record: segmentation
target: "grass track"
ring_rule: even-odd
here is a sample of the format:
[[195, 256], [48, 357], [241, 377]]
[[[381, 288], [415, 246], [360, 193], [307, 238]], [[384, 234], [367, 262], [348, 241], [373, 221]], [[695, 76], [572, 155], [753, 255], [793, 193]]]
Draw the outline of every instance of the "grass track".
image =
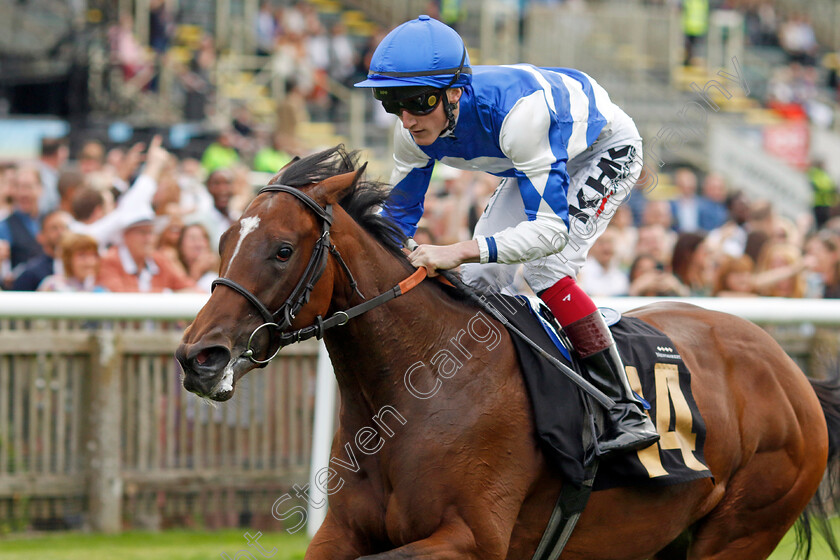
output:
[[[0, 560], [212, 560], [223, 559], [223, 552], [231, 559], [235, 558], [238, 551], [248, 549], [258, 559], [263, 557], [257, 550], [248, 547], [244, 534], [247, 529], [210, 532], [170, 531], [158, 533], [130, 532], [117, 536], [110, 536], [74, 533], [0, 538]], [[268, 533], [259, 538], [259, 542], [269, 554], [276, 547], [276, 553], [269, 557], [273, 560], [302, 560], [308, 540], [302, 530], [300, 535], [290, 535], [286, 533]], [[236, 560], [249, 560], [249, 555], [241, 554]]]
[[[180, 531], [170, 531], [158, 533], [130, 532], [117, 536], [109, 536], [73, 533], [0, 537], [0, 560], [213, 560], [226, 559], [233, 560], [240, 550], [248, 549], [258, 559], [264, 557], [256, 550], [248, 547], [244, 535], [247, 529], [210, 532]], [[281, 532], [264, 534], [258, 541], [269, 554], [276, 548], [271, 560], [302, 560], [307, 542], [305, 535], [291, 535]], [[794, 535], [791, 530], [769, 560], [783, 560], [790, 559], [795, 548]], [[810, 560], [834, 560], [820, 539], [815, 539], [815, 546]], [[833, 524], [840, 540], [840, 519], [835, 519]], [[242, 553], [236, 560], [245, 560], [251, 557]]]

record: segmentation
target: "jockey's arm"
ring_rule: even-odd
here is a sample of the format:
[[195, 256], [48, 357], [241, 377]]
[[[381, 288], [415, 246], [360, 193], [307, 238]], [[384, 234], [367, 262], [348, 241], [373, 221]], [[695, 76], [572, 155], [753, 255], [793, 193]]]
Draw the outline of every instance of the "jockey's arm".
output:
[[394, 170], [391, 177], [391, 182], [394, 186], [382, 209], [382, 214], [392, 220], [408, 238], [413, 236], [424, 211], [424, 199], [429, 186], [434, 163], [431, 159], [416, 146], [401, 126], [397, 125], [395, 132]]
[[514, 165], [514, 171], [524, 203], [527, 219], [490, 237], [478, 236], [474, 239], [446, 246], [427, 246], [416, 249], [409, 257], [414, 266], [424, 265], [431, 270], [453, 268], [463, 263], [476, 262], [486, 263], [495, 262], [507, 264], [529, 262], [562, 251], [568, 240], [567, 216], [569, 207], [566, 198], [569, 181], [566, 164], [569, 155], [562, 138], [563, 129], [553, 121], [543, 96], [536, 95], [521, 99], [504, 120], [499, 138], [500, 146]]

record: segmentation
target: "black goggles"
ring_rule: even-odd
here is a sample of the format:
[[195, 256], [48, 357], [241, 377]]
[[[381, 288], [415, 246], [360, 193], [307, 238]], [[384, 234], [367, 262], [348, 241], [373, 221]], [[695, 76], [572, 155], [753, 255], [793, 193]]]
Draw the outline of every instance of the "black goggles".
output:
[[416, 116], [422, 116], [431, 113], [438, 106], [446, 90], [424, 88], [420, 91], [409, 91], [416, 88], [398, 88], [386, 89], [374, 88], [374, 96], [377, 100], [381, 101], [386, 112], [399, 116], [405, 111]]

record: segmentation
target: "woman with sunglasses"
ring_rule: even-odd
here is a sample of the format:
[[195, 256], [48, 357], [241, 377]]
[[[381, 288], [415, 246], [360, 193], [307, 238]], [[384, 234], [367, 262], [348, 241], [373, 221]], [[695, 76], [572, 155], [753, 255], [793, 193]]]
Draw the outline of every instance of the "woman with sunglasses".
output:
[[413, 265], [445, 270], [462, 265], [462, 279], [478, 288], [502, 290], [512, 284], [517, 267], [524, 263], [524, 278], [551, 310], [587, 367], [593, 382], [618, 403], [610, 412], [610, 425], [598, 443], [605, 453], [645, 448], [657, 441], [659, 436], [631, 389], [611, 333], [590, 297], [574, 281], [595, 239], [604, 231], [617, 206], [626, 198], [640, 175], [642, 142], [633, 120], [611, 101], [606, 91], [587, 75], [575, 70], [538, 68], [528, 64], [471, 67], [465, 44], [455, 30], [425, 15], [397, 27], [384, 38], [372, 56], [368, 78], [355, 86], [369, 88], [387, 111], [400, 117], [395, 133], [393, 188], [382, 213], [395, 221], [407, 236], [412, 236], [423, 213], [424, 200], [435, 161], [460, 169], [485, 171], [504, 178], [476, 226], [473, 239], [445, 246], [421, 245], [408, 256]]

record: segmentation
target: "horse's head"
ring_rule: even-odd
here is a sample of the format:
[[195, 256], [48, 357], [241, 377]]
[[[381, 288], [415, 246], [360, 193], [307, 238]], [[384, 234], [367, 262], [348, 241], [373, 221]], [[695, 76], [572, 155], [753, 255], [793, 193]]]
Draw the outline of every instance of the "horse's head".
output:
[[[287, 174], [282, 172], [251, 201], [240, 219], [225, 232], [220, 241], [220, 278], [215, 281], [211, 297], [185, 332], [176, 355], [184, 373], [184, 388], [219, 402], [232, 398], [236, 381], [252, 369], [268, 362], [284, 344], [291, 342], [287, 333], [313, 324], [327, 312], [331, 300], [336, 269], [328, 263], [338, 257], [330, 257], [331, 242], [329, 234], [333, 219], [332, 208], [354, 185], [364, 168], [313, 182], [298, 176], [294, 182], [302, 187], [282, 185]], [[342, 170], [352, 165], [345, 157]]]

